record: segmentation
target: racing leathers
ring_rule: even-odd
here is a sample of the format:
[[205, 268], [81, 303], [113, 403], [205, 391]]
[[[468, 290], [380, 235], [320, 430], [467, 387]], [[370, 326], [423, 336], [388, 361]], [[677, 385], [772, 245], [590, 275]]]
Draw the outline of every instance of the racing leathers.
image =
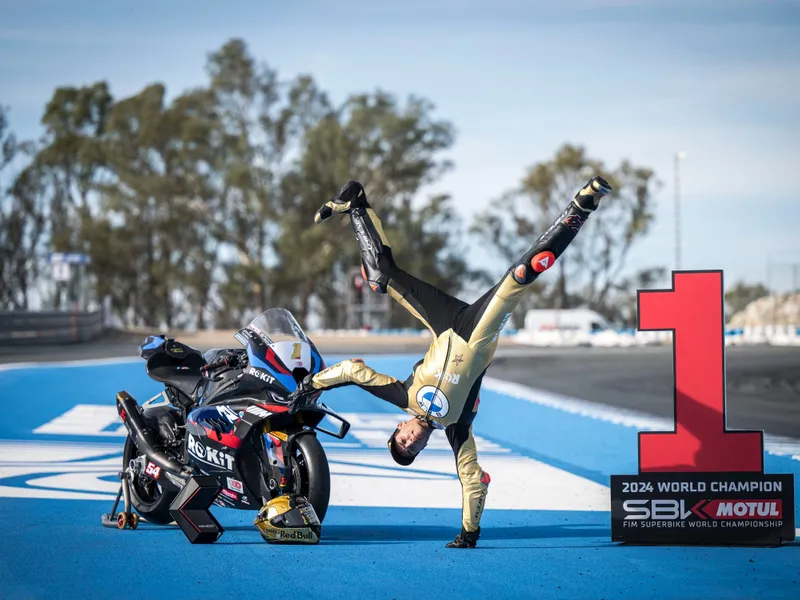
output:
[[[409, 274], [395, 264], [389, 244], [377, 215], [367, 202], [364, 190], [360, 183], [352, 181], [345, 185], [336, 198], [324, 205], [315, 216], [316, 223], [325, 220], [335, 213], [348, 213], [362, 254], [362, 273], [373, 291], [388, 294], [413, 315], [432, 333], [433, 340], [425, 356], [415, 364], [409, 377], [404, 382], [375, 371], [359, 359], [345, 360], [307, 378], [300, 387], [310, 393], [347, 385], [355, 385], [444, 431], [454, 453], [458, 475], [462, 489], [462, 532], [450, 546], [473, 547], [478, 538], [490, 477], [480, 466], [472, 431], [472, 423], [478, 411], [481, 382], [493, 358], [500, 333], [523, 296], [540, 274], [549, 269], [565, 250], [604, 195], [612, 190], [602, 177], [593, 177], [580, 191], [534, 245], [513, 264], [498, 283], [472, 304], [468, 304]], [[413, 458], [403, 461], [393, 450], [392, 455], [402, 464], [409, 464]]]

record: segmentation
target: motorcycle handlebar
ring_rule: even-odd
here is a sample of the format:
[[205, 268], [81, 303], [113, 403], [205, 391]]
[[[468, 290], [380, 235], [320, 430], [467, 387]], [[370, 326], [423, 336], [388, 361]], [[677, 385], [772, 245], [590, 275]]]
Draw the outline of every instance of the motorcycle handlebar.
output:
[[203, 370], [207, 373], [213, 372], [224, 367], [235, 368], [241, 365], [240, 357], [236, 354], [228, 354], [205, 366]]

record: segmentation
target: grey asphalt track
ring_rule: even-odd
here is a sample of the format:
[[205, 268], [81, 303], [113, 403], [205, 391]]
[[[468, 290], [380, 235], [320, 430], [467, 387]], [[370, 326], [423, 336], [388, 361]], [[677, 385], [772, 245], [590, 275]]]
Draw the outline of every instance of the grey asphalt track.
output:
[[[581, 399], [639, 411], [663, 417], [672, 417], [674, 404], [672, 347], [543, 349], [502, 344], [488, 372], [489, 376]], [[759, 429], [771, 434], [800, 438], [800, 347], [743, 346], [726, 348], [727, 375], [726, 390], [727, 424], [730, 429]], [[0, 363], [74, 360], [136, 356], [141, 337], [117, 333], [88, 344], [35, 347], [0, 348]], [[338, 349], [332, 340], [318, 344], [322, 353], [352, 353], [358, 355], [419, 352], [421, 357], [427, 348], [426, 340], [391, 345], [372, 343], [366, 337], [356, 353], [352, 347]]]
[[[621, 348], [530, 349], [525, 356], [497, 357], [488, 371], [491, 376], [574, 397], [671, 418], [674, 410], [673, 348], [667, 347]], [[800, 347], [736, 346], [726, 348], [726, 408], [727, 426], [731, 429], [761, 429], [770, 434], [800, 438]]]

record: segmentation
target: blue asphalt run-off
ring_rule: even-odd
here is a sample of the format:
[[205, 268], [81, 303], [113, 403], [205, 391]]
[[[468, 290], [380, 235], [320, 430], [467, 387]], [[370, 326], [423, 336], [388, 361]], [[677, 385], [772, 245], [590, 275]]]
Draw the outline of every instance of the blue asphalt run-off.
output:
[[[316, 546], [275, 546], [265, 544], [252, 524], [254, 513], [213, 507], [212, 511], [227, 530], [216, 544], [192, 546], [175, 526], [158, 527], [143, 522], [136, 531], [102, 528], [99, 516], [111, 509], [111, 501], [15, 497], [14, 489], [47, 489], [46, 480], [30, 483], [33, 477], [12, 471], [31, 457], [5, 450], [0, 467], [0, 598], [216, 598], [220, 597], [357, 598], [634, 598], [673, 599], [752, 598], [800, 598], [800, 543], [774, 548], [675, 547], [624, 546], [610, 541], [610, 512], [599, 510], [559, 510], [558, 502], [546, 510], [494, 509], [490, 498], [482, 521], [483, 533], [477, 549], [455, 550], [443, 547], [460, 529], [460, 497], [452, 497], [452, 508], [426, 508], [425, 496], [408, 509], [403, 497], [386, 498], [386, 506], [332, 506], [324, 523], [322, 542]], [[637, 473], [637, 430], [484, 390], [474, 433], [523, 457], [607, 487], [610, 475]], [[0, 371], [0, 445], [102, 444], [122, 449], [122, 438], [33, 432], [79, 404], [113, 406], [116, 391], [127, 389], [141, 402], [160, 391], [159, 385], [146, 377], [142, 361], [112, 364], [43, 365]], [[353, 387], [328, 391], [323, 400], [335, 410], [350, 413], [384, 413], [403, 418], [396, 409]], [[382, 356], [367, 361], [377, 370], [405, 378], [416, 356]], [[800, 462], [788, 456], [765, 455], [766, 473], [793, 473], [800, 481]], [[323, 445], [333, 448], [338, 441], [321, 434]], [[52, 475], [58, 475], [58, 456], [53, 456]], [[581, 498], [563, 498], [573, 505]], [[62, 478], [58, 490], [68, 489]], [[329, 364], [341, 357], [327, 356]]]

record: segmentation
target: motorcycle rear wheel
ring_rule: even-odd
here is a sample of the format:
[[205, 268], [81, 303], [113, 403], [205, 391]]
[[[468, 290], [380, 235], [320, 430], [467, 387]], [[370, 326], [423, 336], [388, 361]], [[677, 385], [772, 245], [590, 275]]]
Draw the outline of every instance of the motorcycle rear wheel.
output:
[[[130, 482], [131, 502], [136, 511], [148, 522], [161, 525], [169, 524], [174, 520], [169, 513], [169, 506], [177, 495], [177, 491], [167, 490], [156, 482], [142, 474], [136, 477]], [[143, 454], [127, 436], [123, 453], [123, 469], [127, 469], [130, 462]]]
[[299, 436], [296, 440], [295, 452], [292, 462], [292, 476], [294, 493], [302, 495], [312, 504], [321, 524], [325, 517], [329, 506], [331, 485], [329, 464], [324, 449], [316, 436], [309, 434]]

